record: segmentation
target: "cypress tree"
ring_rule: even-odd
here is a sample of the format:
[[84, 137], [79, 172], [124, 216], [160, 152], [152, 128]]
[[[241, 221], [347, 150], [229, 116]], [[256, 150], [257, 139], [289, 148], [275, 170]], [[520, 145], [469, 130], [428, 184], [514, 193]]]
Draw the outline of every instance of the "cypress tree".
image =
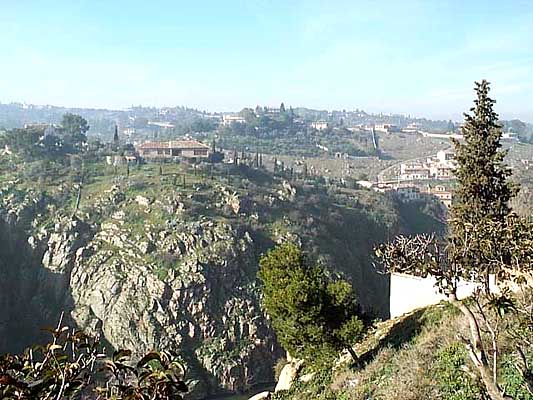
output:
[[[489, 294], [489, 275], [498, 273], [489, 263], [480, 261], [479, 257], [481, 241], [475, 246], [467, 242], [472, 240], [468, 232], [471, 226], [483, 227], [492, 223], [503, 223], [512, 210], [508, 202], [516, 193], [516, 187], [506, 179], [512, 174], [510, 170], [503, 162], [506, 152], [501, 149], [500, 141], [502, 134], [501, 126], [498, 122], [498, 116], [493, 108], [495, 101], [489, 97], [489, 83], [484, 80], [475, 84], [476, 98], [470, 114], [465, 113], [465, 124], [462, 130], [464, 142], [454, 141], [457, 165], [455, 173], [458, 183], [451, 209], [450, 232], [450, 254], [452, 263], [458, 270], [458, 274], [468, 280], [473, 279], [483, 282], [485, 291]], [[498, 243], [486, 236], [483, 241], [491, 242], [492, 251], [497, 252]]]
[[118, 130], [118, 126], [116, 125], [115, 124], [114, 132], [113, 141], [115, 148], [118, 148], [119, 142]]
[[507, 152], [500, 150], [501, 146], [500, 141], [502, 134], [501, 126], [498, 122], [498, 115], [493, 109], [494, 101], [488, 95], [490, 89], [488, 81], [484, 80], [480, 83], [476, 82], [476, 89], [477, 97], [471, 110], [472, 115], [465, 113], [465, 124], [462, 130], [464, 143], [454, 140], [456, 154], [457, 168], [455, 172], [458, 184], [452, 207], [452, 231], [460, 231], [461, 225], [468, 223], [478, 223], [488, 219], [502, 221], [511, 211], [509, 201], [516, 193], [516, 188], [506, 180], [511, 175], [511, 171], [502, 163]]

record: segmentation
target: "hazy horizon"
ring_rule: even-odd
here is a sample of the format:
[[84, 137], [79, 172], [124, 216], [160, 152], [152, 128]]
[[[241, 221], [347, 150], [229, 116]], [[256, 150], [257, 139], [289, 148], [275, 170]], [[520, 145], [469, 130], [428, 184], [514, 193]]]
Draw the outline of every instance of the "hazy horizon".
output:
[[240, 1], [224, 2], [206, 1], [199, 3], [157, 1], [149, 4], [134, 1], [98, 2], [61, 0], [47, 5], [32, 1], [3, 4], [0, 19], [0, 42], [4, 51], [0, 58], [0, 101], [85, 108], [125, 109], [135, 105], [159, 107], [181, 105], [208, 111], [234, 111], [257, 105], [278, 106], [282, 101], [287, 105], [317, 109], [361, 109], [373, 113], [401, 114], [436, 119], [462, 120], [462, 113], [470, 108], [474, 97], [473, 84], [475, 80], [487, 79], [493, 84], [491, 96], [497, 100], [496, 110], [503, 119], [518, 118], [531, 123], [533, 116], [529, 94], [533, 88], [533, 8], [527, 1], [472, 1], [467, 4], [457, 1], [358, 2], [330, 1]]

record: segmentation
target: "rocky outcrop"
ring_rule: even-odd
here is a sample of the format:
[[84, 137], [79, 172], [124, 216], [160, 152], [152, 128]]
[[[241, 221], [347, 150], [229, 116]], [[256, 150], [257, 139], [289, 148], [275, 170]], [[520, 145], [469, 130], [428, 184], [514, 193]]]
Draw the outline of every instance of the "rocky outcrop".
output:
[[[73, 212], [67, 186], [60, 185], [50, 198], [27, 190], [17, 190], [16, 182], [0, 188], [0, 328], [0, 351], [16, 351], [36, 341], [34, 333], [46, 326], [54, 325], [64, 310], [70, 323], [91, 333], [99, 333], [109, 348], [128, 348], [139, 354], [154, 349], [176, 351], [187, 366], [187, 379], [192, 390], [191, 398], [202, 398], [219, 390], [242, 391], [261, 383], [270, 383], [274, 380], [272, 367], [282, 354], [260, 305], [260, 290], [256, 277], [259, 255], [274, 244], [289, 241], [304, 244], [351, 277], [364, 305], [374, 306], [385, 298], [386, 278], [376, 276], [361, 251], [372, 247], [368, 232], [379, 238], [380, 223], [373, 222], [362, 209], [346, 209], [342, 215], [326, 195], [284, 182], [277, 184], [273, 181], [251, 193], [237, 186], [225, 187], [220, 184], [198, 183], [179, 191], [161, 181], [157, 184], [139, 177], [138, 181], [122, 182], [117, 178], [107, 186], [98, 183], [85, 193], [82, 205]], [[285, 382], [292, 382], [299, 366], [289, 365]], [[251, 183], [242, 179], [243, 188]]]
[[[29, 287], [1, 291], [0, 306], [4, 311], [18, 301], [34, 304], [35, 308], [23, 307], [28, 314], [47, 316], [47, 321], [40, 319], [16, 329], [32, 331], [54, 322], [61, 310], [66, 310], [75, 326], [91, 333], [99, 333], [112, 347], [133, 349], [139, 355], [153, 349], [166, 349], [180, 354], [187, 367], [187, 378], [192, 391], [190, 398], [201, 398], [218, 390], [243, 391], [256, 383], [272, 382], [272, 366], [279, 354], [279, 348], [259, 306], [259, 291], [255, 278], [257, 262], [256, 251], [251, 235], [245, 230], [236, 229], [226, 223], [207, 220], [174, 223], [171, 227], [146, 224], [143, 232], [136, 231], [125, 221], [125, 213], [119, 209], [98, 225], [92, 225], [77, 218], [64, 217], [45, 227], [41, 226], [28, 236], [20, 216], [34, 217], [34, 226], [40, 226], [36, 211], [26, 212], [27, 207], [18, 207], [18, 212], [4, 208], [3, 213], [2, 232], [12, 251], [4, 251], [0, 261], [14, 260], [17, 247], [27, 260], [16, 259], [19, 270], [31, 272], [25, 279], [15, 275], [16, 271], [1, 265], [0, 274], [3, 282], [18, 282]], [[116, 190], [105, 194], [113, 204], [128, 203]], [[18, 350], [8, 346], [0, 340], [1, 350]], [[134, 200], [144, 208], [152, 205]]]
[[299, 373], [303, 366], [304, 361], [300, 359], [296, 359], [291, 357], [287, 353], [287, 359], [288, 363], [285, 365], [281, 371], [277, 384], [275, 388], [275, 392], [286, 390], [289, 390], [296, 379]]

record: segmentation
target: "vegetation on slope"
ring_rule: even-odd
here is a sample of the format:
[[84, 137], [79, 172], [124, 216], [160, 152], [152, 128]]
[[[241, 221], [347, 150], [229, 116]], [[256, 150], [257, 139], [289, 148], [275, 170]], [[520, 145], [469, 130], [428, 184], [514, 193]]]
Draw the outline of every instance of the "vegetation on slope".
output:
[[[290, 390], [276, 393], [273, 398], [277, 400], [315, 399], [332, 400], [420, 400], [429, 399], [482, 400], [488, 397], [464, 346], [463, 336], [469, 334], [468, 320], [455, 308], [446, 302], [423, 309], [419, 309], [394, 320], [378, 323], [354, 349], [359, 357], [356, 361], [347, 356], [342, 357], [340, 362], [323, 369], [307, 382], [297, 380]], [[502, 349], [499, 378], [507, 396], [519, 400], [531, 400], [533, 396], [528, 390], [527, 382], [515, 365], [523, 362], [514, 347], [518, 342], [513, 333], [522, 328], [523, 322], [518, 314], [508, 320], [506, 334], [499, 339]], [[520, 304], [531, 310], [531, 292], [520, 298]], [[533, 348], [530, 347], [525, 355], [529, 362], [533, 362]]]

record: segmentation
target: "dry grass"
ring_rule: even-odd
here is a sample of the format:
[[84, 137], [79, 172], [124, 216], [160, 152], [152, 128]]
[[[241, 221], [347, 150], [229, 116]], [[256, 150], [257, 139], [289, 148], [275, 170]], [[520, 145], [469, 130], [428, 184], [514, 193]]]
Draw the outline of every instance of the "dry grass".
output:
[[373, 358], [361, 369], [354, 371], [347, 369], [338, 373], [333, 379], [332, 390], [344, 392], [345, 399], [356, 400], [380, 399], [387, 400], [408, 400], [439, 399], [436, 384], [431, 373], [438, 351], [456, 341], [458, 332], [464, 332], [466, 325], [461, 315], [453, 314], [436, 323], [432, 322], [423, 326], [418, 334], [410, 338], [402, 344], [391, 345], [381, 348]]

